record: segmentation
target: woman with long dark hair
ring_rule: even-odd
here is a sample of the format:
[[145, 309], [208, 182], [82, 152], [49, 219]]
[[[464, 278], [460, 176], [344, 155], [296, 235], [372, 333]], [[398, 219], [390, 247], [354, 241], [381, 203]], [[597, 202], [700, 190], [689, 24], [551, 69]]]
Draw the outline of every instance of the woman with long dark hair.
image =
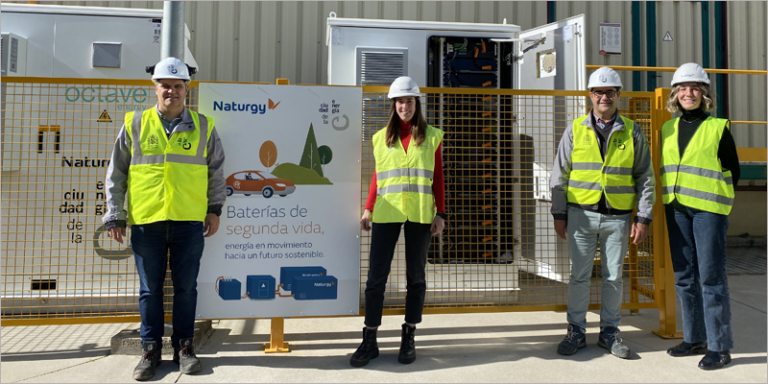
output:
[[365, 293], [365, 326], [363, 330], [363, 341], [350, 360], [351, 366], [360, 367], [379, 355], [376, 334], [381, 322], [386, 286], [396, 245], [402, 228], [404, 232], [407, 282], [406, 288], [405, 322], [402, 326], [402, 335], [398, 361], [404, 364], [410, 364], [416, 360], [414, 336], [416, 325], [421, 322], [426, 289], [425, 267], [431, 236], [440, 234], [444, 227], [445, 214], [443, 173], [441, 156], [443, 132], [428, 125], [422, 114], [419, 86], [410, 77], [400, 77], [392, 83], [388, 97], [392, 102], [387, 126], [373, 135], [373, 149], [376, 165], [365, 210], [360, 222], [362, 229], [368, 231], [372, 229], [368, 278]]

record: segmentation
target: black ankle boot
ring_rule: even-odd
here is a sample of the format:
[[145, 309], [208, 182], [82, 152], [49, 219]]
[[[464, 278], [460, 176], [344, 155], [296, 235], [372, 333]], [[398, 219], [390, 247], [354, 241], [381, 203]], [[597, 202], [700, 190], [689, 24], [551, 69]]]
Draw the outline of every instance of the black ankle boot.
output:
[[413, 363], [416, 359], [415, 344], [414, 335], [415, 331], [415, 327], [411, 327], [406, 324], [402, 324], [402, 328], [401, 345], [398, 357], [398, 362], [405, 364], [409, 364]]
[[365, 327], [363, 329], [363, 341], [352, 356], [349, 363], [354, 367], [361, 367], [367, 365], [370, 360], [379, 356], [379, 351], [377, 343], [377, 329], [369, 329]]

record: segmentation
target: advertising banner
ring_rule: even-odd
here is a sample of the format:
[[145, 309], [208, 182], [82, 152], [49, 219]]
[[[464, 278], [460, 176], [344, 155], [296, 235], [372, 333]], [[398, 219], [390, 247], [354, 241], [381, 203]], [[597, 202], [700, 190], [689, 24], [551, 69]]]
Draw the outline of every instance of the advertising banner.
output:
[[312, 316], [359, 314], [360, 261], [359, 225], [361, 184], [362, 89], [347, 87], [315, 87], [201, 83], [198, 106], [201, 113], [212, 116], [226, 152], [224, 171], [228, 198], [223, 208], [218, 233], [206, 240], [198, 281], [197, 319]]

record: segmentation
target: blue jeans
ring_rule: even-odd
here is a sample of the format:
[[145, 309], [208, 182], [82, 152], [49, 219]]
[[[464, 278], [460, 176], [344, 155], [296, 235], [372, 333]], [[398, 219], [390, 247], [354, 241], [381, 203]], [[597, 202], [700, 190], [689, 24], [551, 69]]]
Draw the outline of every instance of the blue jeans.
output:
[[675, 286], [676, 292], [681, 301], [684, 341], [690, 343], [708, 342], [708, 349], [719, 352], [730, 350], [733, 346], [729, 292], [726, 271], [726, 250], [725, 246], [728, 223], [727, 216], [685, 207], [678, 204], [678, 211], [671, 204], [665, 207], [672, 263], [676, 281]]
[[426, 292], [426, 276], [425, 269], [429, 245], [431, 240], [431, 224], [424, 224], [407, 221], [403, 223], [373, 223], [372, 228], [368, 277], [365, 293], [365, 326], [376, 327], [381, 325], [386, 286], [391, 267], [397, 241], [402, 227], [404, 226], [406, 271], [405, 323], [417, 324], [422, 321], [422, 315]]
[[197, 279], [204, 246], [203, 223], [186, 221], [164, 221], [142, 225], [132, 225], [131, 230], [131, 242], [140, 282], [139, 306], [141, 317], [140, 337], [142, 341], [162, 341], [164, 330], [163, 284], [165, 280], [168, 261], [168, 254], [170, 250], [170, 266], [174, 292], [173, 307], [173, 333], [171, 339], [174, 346], [178, 346], [179, 340], [194, 337], [194, 326], [197, 298]]
[[623, 264], [628, 248], [631, 223], [631, 213], [619, 215], [602, 214], [568, 206], [567, 231], [567, 238], [572, 264], [569, 286], [567, 319], [569, 323], [580, 327], [583, 332], [586, 328], [586, 313], [588, 309], [592, 270], [598, 243], [600, 244], [602, 274], [603, 278], [601, 298], [600, 330], [609, 327], [618, 328], [621, 320], [619, 312], [623, 299]]

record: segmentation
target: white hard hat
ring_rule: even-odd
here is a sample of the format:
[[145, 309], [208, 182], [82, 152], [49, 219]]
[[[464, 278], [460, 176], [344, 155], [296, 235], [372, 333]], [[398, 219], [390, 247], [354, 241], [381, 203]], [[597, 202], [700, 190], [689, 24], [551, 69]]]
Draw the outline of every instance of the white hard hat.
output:
[[399, 97], [410, 96], [419, 97], [423, 96], [421, 95], [419, 87], [415, 81], [411, 78], [406, 76], [396, 78], [390, 86], [390, 90], [388, 96], [389, 99], [393, 99]]
[[678, 68], [675, 72], [672, 79], [671, 86], [673, 87], [677, 84], [689, 82], [703, 83], [709, 85], [710, 81], [708, 75], [702, 67], [695, 63], [685, 63]]
[[167, 79], [180, 79], [186, 81], [190, 80], [190, 72], [186, 64], [177, 58], [169, 57], [160, 61], [153, 67], [148, 67], [148, 69], [152, 74], [152, 80]]
[[615, 71], [608, 67], [600, 67], [591, 74], [589, 79], [588, 88], [590, 90], [594, 88], [601, 87], [615, 87], [621, 90], [622, 86], [621, 80], [619, 74]]

